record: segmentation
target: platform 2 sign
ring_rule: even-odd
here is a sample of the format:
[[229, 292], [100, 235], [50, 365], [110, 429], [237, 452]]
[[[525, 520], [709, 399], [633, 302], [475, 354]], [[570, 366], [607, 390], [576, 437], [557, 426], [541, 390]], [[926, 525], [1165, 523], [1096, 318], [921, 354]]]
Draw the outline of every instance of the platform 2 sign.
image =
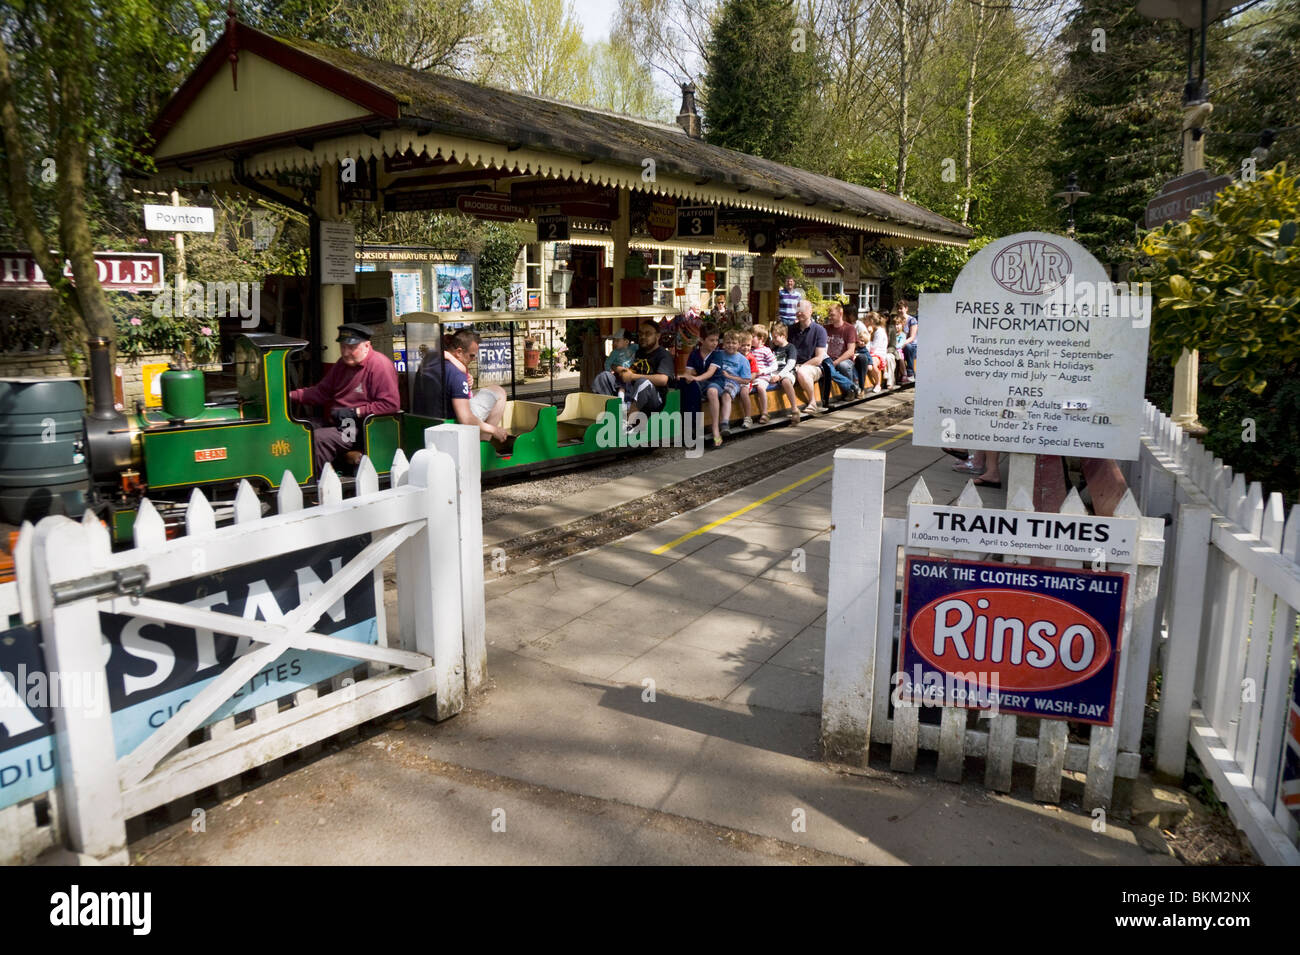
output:
[[[102, 713], [106, 701], [111, 713], [118, 757], [129, 754], [237, 659], [260, 646], [252, 641], [213, 632], [160, 624], [130, 616], [101, 614], [100, 621], [106, 644], [108, 700], [98, 699], [91, 674], [50, 674], [45, 667], [38, 627], [18, 627], [0, 635], [0, 809], [49, 790], [57, 783], [54, 725], [54, 706], [75, 706]], [[151, 592], [151, 597], [251, 619], [277, 621], [305, 600], [369, 543], [368, 535], [294, 553]], [[355, 667], [356, 659], [293, 648], [254, 675], [201, 725], [205, 726], [281, 698]], [[377, 643], [378, 627], [373, 580], [366, 578], [326, 611], [312, 629], [319, 633], [364, 644]]]
[[910, 556], [906, 562], [903, 607], [903, 629], [895, 687], [896, 701], [926, 702], [928, 690], [939, 687], [945, 705], [984, 709], [996, 706], [999, 712], [1108, 725], [1113, 723], [1128, 575]]

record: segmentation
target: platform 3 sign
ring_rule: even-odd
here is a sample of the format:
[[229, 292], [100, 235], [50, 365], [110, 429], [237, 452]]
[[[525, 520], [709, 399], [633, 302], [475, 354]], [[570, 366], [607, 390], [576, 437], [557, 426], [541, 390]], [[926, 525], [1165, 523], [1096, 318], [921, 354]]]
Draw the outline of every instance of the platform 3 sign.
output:
[[906, 567], [896, 699], [924, 703], [928, 688], [943, 687], [945, 705], [986, 708], [996, 705], [1000, 712], [1112, 725], [1128, 575], [909, 556]]
[[[38, 627], [18, 627], [0, 635], [0, 809], [46, 791], [57, 783], [57, 759], [54, 752], [54, 706], [75, 706], [102, 713], [106, 701], [112, 713], [117, 756], [127, 755], [236, 660], [259, 646], [246, 639], [156, 623], [129, 616], [104, 614], [99, 618], [106, 641], [108, 700], [98, 699], [92, 674], [50, 674], [45, 667]], [[359, 537], [316, 549], [301, 551], [199, 580], [187, 581], [149, 594], [153, 597], [252, 619], [276, 621], [305, 600], [369, 543], [368, 537]], [[206, 725], [283, 697], [353, 668], [357, 660], [311, 651], [290, 650], [256, 674], [201, 725]], [[374, 585], [368, 577], [328, 610], [312, 628], [317, 632], [360, 643], [376, 644], [378, 632]]]

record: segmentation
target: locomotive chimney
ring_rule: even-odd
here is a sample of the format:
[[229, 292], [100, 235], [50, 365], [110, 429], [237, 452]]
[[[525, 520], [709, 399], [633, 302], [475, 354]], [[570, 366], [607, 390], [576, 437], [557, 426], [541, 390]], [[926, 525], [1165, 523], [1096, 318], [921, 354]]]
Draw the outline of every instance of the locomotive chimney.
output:
[[697, 110], [695, 101], [696, 87], [691, 83], [682, 83], [681, 87], [682, 95], [682, 105], [676, 121], [684, 130], [690, 138], [701, 139], [701, 119]]
[[109, 339], [102, 337], [96, 337], [89, 340], [91, 378], [93, 409], [91, 415], [94, 419], [106, 420], [118, 417], [114, 402], [113, 376], [110, 362]]

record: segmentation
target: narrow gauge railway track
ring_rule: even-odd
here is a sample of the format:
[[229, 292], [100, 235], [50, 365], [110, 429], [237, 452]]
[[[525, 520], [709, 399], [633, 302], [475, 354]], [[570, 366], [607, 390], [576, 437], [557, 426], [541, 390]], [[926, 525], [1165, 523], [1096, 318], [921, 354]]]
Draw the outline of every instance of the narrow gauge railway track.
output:
[[546, 564], [614, 541], [701, 506], [778, 472], [912, 417], [913, 407], [909, 394], [907, 399], [870, 413], [828, 431], [824, 431], [780, 448], [721, 467], [571, 523], [500, 542], [487, 549], [484, 564], [490, 568], [493, 557], [503, 550], [508, 559]]

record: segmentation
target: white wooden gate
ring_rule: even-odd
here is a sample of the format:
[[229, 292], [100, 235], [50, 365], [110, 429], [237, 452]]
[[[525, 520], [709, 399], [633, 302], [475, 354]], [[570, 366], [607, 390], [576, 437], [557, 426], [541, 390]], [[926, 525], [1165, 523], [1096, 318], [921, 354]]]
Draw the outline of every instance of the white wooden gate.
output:
[[[1089, 743], [1069, 742], [1067, 721], [1039, 717], [1037, 736], [1018, 735], [1025, 718], [1005, 713], [981, 720], [968, 708], [944, 706], [939, 726], [920, 723], [918, 706], [900, 706], [891, 712], [890, 692], [895, 664], [895, 604], [903, 553], [984, 560], [985, 554], [908, 549], [906, 519], [883, 517], [885, 455], [880, 452], [841, 448], [835, 455], [832, 490], [832, 524], [822, 719], [822, 748], [827, 759], [865, 766], [870, 742], [889, 744], [892, 770], [914, 772], [918, 749], [938, 752], [938, 778], [960, 782], [966, 757], [984, 758], [986, 787], [1003, 793], [1011, 789], [1013, 763], [1034, 767], [1034, 798], [1047, 802], [1059, 802], [1064, 772], [1084, 775], [1084, 808], [1109, 808], [1115, 777], [1135, 778], [1139, 767], [1139, 746], [1151, 648], [1158, 571], [1163, 555], [1163, 520], [1141, 518], [1135, 563], [1107, 568], [1131, 574], [1123, 627], [1114, 726], [1092, 726]], [[1013, 490], [1007, 510], [1033, 511], [1032, 501], [1022, 482], [1021, 490]], [[1127, 492], [1112, 517], [1142, 517], [1131, 494]], [[1077, 493], [1072, 490], [1060, 510], [1063, 515], [1087, 513]], [[982, 507], [975, 485], [969, 482], [956, 505]], [[909, 503], [933, 503], [923, 480], [918, 480], [909, 497]], [[1054, 566], [1081, 567], [1081, 562], [1057, 560]], [[1009, 562], [1028, 563], [1028, 557], [1010, 557]]]
[[[17, 602], [25, 620], [40, 622], [47, 669], [78, 674], [96, 683], [101, 699], [109, 699], [99, 614], [112, 613], [247, 639], [258, 646], [250, 647], [129, 754], [116, 757], [112, 713], [65, 706], [53, 710], [59, 776], [56, 831], [70, 849], [107, 861], [126, 862], [124, 820], [261, 766], [383, 714], [424, 700], [427, 714], [441, 720], [461, 711], [465, 695], [484, 678], [482, 563], [477, 548], [467, 566], [463, 556], [481, 533], [478, 506], [478, 445], [474, 430], [448, 424], [429, 431], [428, 445], [407, 464], [400, 451], [393, 465], [393, 488], [382, 491], [368, 459], [358, 469], [355, 496], [344, 500], [338, 478], [328, 467], [319, 482], [319, 506], [305, 509], [295, 481], [282, 483], [276, 516], [262, 517], [260, 500], [245, 482], [238, 488], [233, 525], [217, 529], [211, 506], [196, 488], [187, 507], [185, 535], [168, 541], [158, 512], [146, 501], [138, 514], [133, 549], [112, 553], [106, 529], [88, 513], [82, 522], [51, 516], [22, 535], [16, 556], [18, 586], [0, 593], [0, 603]], [[240, 567], [258, 559], [322, 546], [368, 534], [371, 542], [277, 623], [225, 614], [149, 597], [149, 591]], [[251, 723], [228, 717], [200, 730], [241, 685], [290, 649], [322, 652], [356, 660], [361, 668], [320, 685], [256, 707]], [[359, 643], [315, 632], [317, 621], [352, 588], [369, 580], [374, 588], [378, 644]], [[33, 837], [30, 806], [0, 810], [0, 838], [7, 833], [22, 843], [0, 849], [27, 854], [50, 840]], [[384, 611], [382, 562], [395, 553], [399, 617], [390, 646]]]

